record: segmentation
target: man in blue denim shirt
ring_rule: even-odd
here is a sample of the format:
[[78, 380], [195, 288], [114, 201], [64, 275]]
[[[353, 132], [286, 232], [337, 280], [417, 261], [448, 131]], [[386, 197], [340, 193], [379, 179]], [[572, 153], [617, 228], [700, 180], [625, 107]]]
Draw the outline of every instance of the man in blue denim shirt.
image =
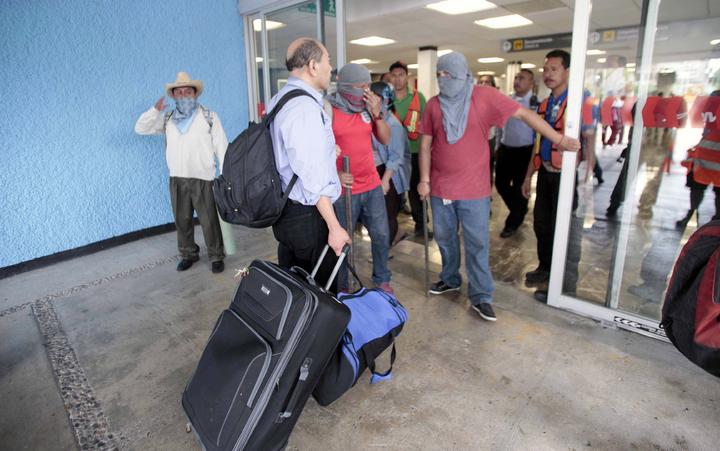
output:
[[[331, 121], [323, 110], [322, 91], [328, 89], [330, 83], [331, 67], [327, 50], [320, 42], [310, 38], [299, 38], [291, 43], [288, 49], [286, 63], [290, 76], [286, 85], [271, 100], [267, 108], [269, 112], [281, 97], [292, 89], [303, 89], [313, 97], [300, 96], [290, 100], [276, 116], [270, 127], [277, 167], [284, 191], [295, 173], [298, 177], [282, 215], [273, 226], [273, 233], [278, 242], [278, 262], [283, 267], [298, 266], [310, 272], [327, 242], [338, 256], [345, 244], [350, 242], [350, 238], [338, 221], [332, 203], [340, 197], [340, 185], [335, 164], [336, 150]], [[319, 271], [318, 280], [324, 281], [330, 275], [332, 262], [327, 260]]]
[[376, 167], [381, 178], [382, 189], [384, 193], [388, 219], [390, 246], [403, 238], [404, 234], [399, 229], [397, 218], [401, 204], [401, 195], [409, 190], [410, 166], [410, 147], [406, 129], [395, 115], [394, 92], [393, 86], [385, 82], [373, 82], [370, 89], [383, 99], [383, 115], [391, 130], [391, 141], [387, 145], [380, 143], [373, 135], [372, 140], [373, 151]]

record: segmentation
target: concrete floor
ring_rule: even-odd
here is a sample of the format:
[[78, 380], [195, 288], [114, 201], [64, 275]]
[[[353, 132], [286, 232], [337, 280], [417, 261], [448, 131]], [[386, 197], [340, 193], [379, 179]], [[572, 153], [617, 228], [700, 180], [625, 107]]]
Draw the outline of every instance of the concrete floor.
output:
[[[687, 362], [671, 345], [620, 330], [602, 328], [598, 323], [537, 303], [520, 283], [522, 273], [533, 266], [532, 229], [525, 225], [511, 241], [497, 239], [504, 213], [497, 198], [494, 203], [492, 253], [496, 284], [497, 323], [487, 323], [469, 310], [466, 297], [461, 294], [427, 298], [423, 295], [422, 245], [408, 240], [397, 245], [391, 265], [396, 293], [409, 311], [410, 319], [398, 341], [398, 355], [393, 380], [370, 386], [366, 378], [332, 406], [323, 409], [310, 400], [291, 438], [290, 450], [353, 450], [368, 449], [413, 450], [605, 449], [612, 450], [716, 450], [720, 441], [720, 381]], [[181, 450], [198, 448], [193, 435], [186, 432], [180, 397], [218, 315], [228, 303], [236, 285], [235, 272], [255, 258], [274, 259], [274, 241], [270, 230], [234, 229], [239, 253], [226, 259], [227, 271], [219, 276], [211, 274], [205, 257], [188, 272], [178, 274], [174, 233], [167, 234], [132, 243], [0, 281], [0, 450], [130, 449], [137, 450]], [[357, 262], [364, 279], [369, 280], [369, 242], [357, 236]], [[431, 271], [439, 272], [439, 255], [433, 244]]]

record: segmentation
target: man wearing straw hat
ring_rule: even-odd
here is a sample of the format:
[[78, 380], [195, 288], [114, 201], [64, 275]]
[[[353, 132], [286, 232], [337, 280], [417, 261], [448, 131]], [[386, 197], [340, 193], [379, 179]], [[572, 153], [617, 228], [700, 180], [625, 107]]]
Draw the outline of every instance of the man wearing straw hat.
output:
[[197, 100], [203, 90], [203, 81], [193, 79], [185, 72], [179, 72], [174, 83], [165, 84], [166, 94], [175, 100], [175, 108], [165, 114], [165, 100], [163, 96], [147, 111], [141, 115], [135, 126], [136, 133], [143, 135], [164, 134], [166, 138], [166, 157], [170, 178], [169, 184], [174, 218], [177, 229], [178, 249], [182, 257], [177, 267], [178, 272], [188, 270], [199, 258], [199, 248], [194, 239], [193, 212], [197, 212], [202, 229], [213, 274], [224, 271], [223, 260], [225, 256], [220, 226], [212, 191], [212, 184], [219, 163], [221, 169], [228, 142], [220, 121], [216, 113], [199, 104]]

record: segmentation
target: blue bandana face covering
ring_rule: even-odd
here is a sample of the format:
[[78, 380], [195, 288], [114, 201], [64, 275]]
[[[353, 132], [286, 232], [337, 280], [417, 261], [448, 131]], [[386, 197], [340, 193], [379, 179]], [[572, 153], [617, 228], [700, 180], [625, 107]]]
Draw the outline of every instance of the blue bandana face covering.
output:
[[178, 122], [192, 115], [194, 111], [197, 106], [197, 99], [194, 97], [183, 97], [175, 100], [176, 106], [176, 112], [173, 116], [173, 119]]
[[180, 133], [185, 134], [188, 130], [194, 117], [194, 114], [197, 108], [197, 99], [194, 97], [182, 97], [178, 99], [175, 99], [176, 107], [172, 115], [172, 119]]

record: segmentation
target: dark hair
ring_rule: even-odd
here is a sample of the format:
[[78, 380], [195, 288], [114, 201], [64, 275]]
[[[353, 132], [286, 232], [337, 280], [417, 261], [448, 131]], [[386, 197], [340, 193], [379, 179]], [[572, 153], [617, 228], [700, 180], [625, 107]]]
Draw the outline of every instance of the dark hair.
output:
[[298, 46], [290, 57], [286, 61], [286, 68], [291, 71], [297, 68], [301, 68], [309, 64], [311, 60], [315, 60], [317, 63], [321, 61], [323, 54], [323, 49], [319, 42], [311, 38], [307, 38]]
[[530, 75], [531, 78], [534, 79], [534, 72], [532, 70], [525, 68], [521, 68], [519, 72], [524, 72]]
[[483, 74], [478, 77], [478, 84], [482, 78], [485, 77], [490, 77], [490, 84], [493, 88], [497, 88], [495, 81], [495, 77], [493, 75], [487, 74]]
[[390, 65], [388, 72], [392, 72], [395, 68], [400, 68], [404, 70], [407, 75], [408, 71], [408, 68], [406, 64], [401, 61], [396, 61]]
[[567, 70], [570, 66], [570, 54], [563, 50], [557, 49], [548, 53], [545, 57], [546, 59], [553, 58], [561, 58], [563, 67]]

